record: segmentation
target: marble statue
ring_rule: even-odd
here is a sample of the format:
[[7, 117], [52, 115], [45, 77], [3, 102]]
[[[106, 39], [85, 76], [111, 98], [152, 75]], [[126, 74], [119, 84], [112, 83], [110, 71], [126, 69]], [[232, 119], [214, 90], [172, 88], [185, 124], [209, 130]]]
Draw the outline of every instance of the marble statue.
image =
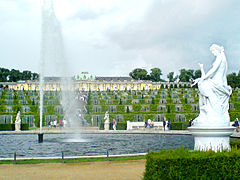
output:
[[199, 94], [199, 105], [200, 113], [198, 117], [193, 121], [193, 126], [197, 126], [206, 127], [212, 126], [225, 127], [230, 125], [230, 120], [228, 111], [229, 107], [229, 98], [232, 92], [231, 87], [227, 85], [227, 77], [226, 79], [227, 71], [227, 62], [223, 47], [215, 44], [210, 47], [210, 50], [214, 56], [216, 56], [215, 62], [214, 62], [212, 67], [206, 74], [203, 68], [203, 64], [199, 64], [201, 71], [201, 78], [196, 79], [193, 85], [198, 84]]
[[104, 117], [105, 122], [104, 120], [104, 130], [109, 130], [109, 123], [110, 125], [109, 114], [107, 110]]
[[199, 94], [199, 108], [200, 112], [197, 118], [193, 120], [193, 125], [187, 129], [194, 135], [194, 150], [208, 151], [210, 149], [216, 152], [224, 150], [230, 150], [229, 137], [234, 132], [234, 127], [230, 126], [230, 120], [228, 111], [229, 107], [229, 99], [232, 92], [231, 87], [227, 85], [227, 77], [226, 79], [227, 71], [227, 63], [226, 58], [223, 47], [215, 44], [210, 47], [210, 50], [216, 58], [211, 69], [206, 73], [205, 72], [202, 64], [199, 64], [201, 69], [201, 78], [196, 79], [193, 85], [198, 84]]
[[15, 131], [20, 131], [21, 129], [21, 124], [20, 111], [18, 111], [15, 122]]

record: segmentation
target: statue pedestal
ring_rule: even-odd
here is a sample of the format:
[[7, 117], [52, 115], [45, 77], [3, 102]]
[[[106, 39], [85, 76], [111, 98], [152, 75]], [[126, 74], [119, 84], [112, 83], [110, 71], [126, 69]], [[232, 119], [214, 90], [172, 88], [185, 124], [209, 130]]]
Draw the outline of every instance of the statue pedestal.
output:
[[111, 123], [105, 122], [104, 124], [104, 128], [105, 132], [107, 130], [109, 130], [109, 124]]
[[15, 123], [15, 131], [21, 131], [21, 124], [19, 123]]
[[189, 127], [188, 129], [192, 134], [194, 137], [195, 144], [194, 145], [194, 150], [207, 151], [211, 149], [212, 150], [216, 152], [219, 151], [226, 150], [230, 150], [231, 148], [230, 149], [229, 139], [230, 135], [232, 135], [235, 128], [236, 127], [196, 127], [192, 126], [194, 127]]

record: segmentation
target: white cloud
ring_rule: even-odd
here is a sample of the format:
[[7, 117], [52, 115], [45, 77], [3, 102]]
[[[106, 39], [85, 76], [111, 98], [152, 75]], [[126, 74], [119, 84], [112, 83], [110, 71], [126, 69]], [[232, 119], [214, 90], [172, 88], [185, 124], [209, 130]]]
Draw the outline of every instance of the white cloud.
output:
[[[177, 71], [182, 68], [198, 68], [197, 62], [203, 62], [206, 67], [210, 66], [214, 58], [209, 51], [209, 46], [213, 43], [219, 43], [225, 47], [230, 71], [234, 71], [239, 70], [240, 35], [238, 31], [240, 27], [239, 20], [240, 2], [232, 0], [180, 0], [106, 0], [53, 0], [55, 4], [54, 8], [62, 26], [69, 66], [71, 67], [73, 75], [83, 71], [88, 71], [97, 75], [128, 75], [132, 68], [139, 66], [148, 68], [155, 67], [159, 67], [165, 75], [170, 71]], [[38, 72], [40, 46], [41, 24], [41, 1], [35, 0], [0, 0], [0, 67], [14, 68], [22, 70], [27, 69]]]

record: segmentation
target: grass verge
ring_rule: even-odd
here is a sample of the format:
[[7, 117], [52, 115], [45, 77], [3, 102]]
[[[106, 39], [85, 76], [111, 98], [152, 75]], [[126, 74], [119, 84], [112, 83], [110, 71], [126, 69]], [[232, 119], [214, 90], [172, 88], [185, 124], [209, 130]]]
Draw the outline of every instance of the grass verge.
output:
[[[144, 156], [128, 156], [126, 157], [109, 157], [109, 159], [105, 158], [84, 158], [68, 159], [64, 159], [64, 163], [74, 163], [89, 162], [106, 161], [116, 161], [133, 160], [138, 160], [147, 158]], [[49, 163], [63, 163], [62, 159], [60, 158], [58, 159], [49, 159], [43, 160], [37, 159], [19, 160], [16, 161], [16, 164], [32, 164]], [[0, 160], [0, 164], [12, 164], [15, 162], [12, 160], [2, 160], [1, 162]]]

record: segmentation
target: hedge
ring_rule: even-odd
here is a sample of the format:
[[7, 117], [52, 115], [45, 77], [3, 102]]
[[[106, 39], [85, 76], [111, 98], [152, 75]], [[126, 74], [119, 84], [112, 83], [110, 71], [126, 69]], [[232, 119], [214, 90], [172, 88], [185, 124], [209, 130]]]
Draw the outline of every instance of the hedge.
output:
[[171, 130], [186, 130], [188, 126], [188, 123], [184, 122], [172, 122], [171, 125]]
[[[0, 131], [15, 131], [15, 124], [5, 123], [1, 123], [0, 126]], [[21, 124], [21, 130], [29, 130], [29, 124]]]
[[29, 124], [21, 124], [21, 130], [29, 130]]
[[12, 127], [11, 124], [7, 123], [1, 123], [0, 126], [0, 131], [12, 131]]
[[240, 149], [240, 141], [236, 140], [231, 140], [230, 143], [231, 148]]
[[147, 154], [146, 159], [146, 166], [144, 176], [144, 180], [167, 179], [229, 179], [239, 179], [240, 175], [240, 160], [239, 162], [240, 154], [240, 150], [233, 150], [229, 152], [218, 152], [216, 153], [212, 151], [204, 152], [196, 151], [190, 152], [189, 150], [182, 148], [174, 150], [157, 152], [151, 152]]

